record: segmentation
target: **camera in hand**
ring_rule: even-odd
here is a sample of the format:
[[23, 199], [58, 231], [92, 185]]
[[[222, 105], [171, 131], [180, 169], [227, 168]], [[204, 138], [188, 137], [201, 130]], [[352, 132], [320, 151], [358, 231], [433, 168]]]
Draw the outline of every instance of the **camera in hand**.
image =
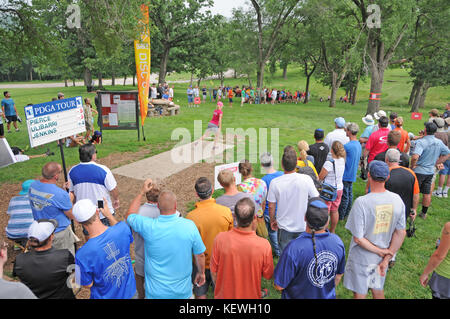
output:
[[104, 208], [104, 204], [103, 200], [98, 200], [98, 204], [97, 205], [99, 209], [103, 209]]

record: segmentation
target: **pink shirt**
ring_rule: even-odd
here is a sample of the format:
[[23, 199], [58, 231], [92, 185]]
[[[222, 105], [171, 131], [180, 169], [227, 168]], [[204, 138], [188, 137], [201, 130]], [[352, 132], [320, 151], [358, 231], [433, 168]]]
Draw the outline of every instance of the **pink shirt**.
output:
[[376, 155], [387, 150], [388, 149], [387, 140], [387, 135], [389, 134], [390, 130], [389, 128], [379, 128], [379, 129], [371, 134], [368, 141], [365, 146], [368, 151], [369, 149], [369, 154], [368, 161], [369, 163], [373, 160]]
[[218, 126], [219, 126], [219, 124], [220, 116], [224, 113], [221, 110], [217, 109], [216, 109], [213, 114], [212, 120], [209, 122]]

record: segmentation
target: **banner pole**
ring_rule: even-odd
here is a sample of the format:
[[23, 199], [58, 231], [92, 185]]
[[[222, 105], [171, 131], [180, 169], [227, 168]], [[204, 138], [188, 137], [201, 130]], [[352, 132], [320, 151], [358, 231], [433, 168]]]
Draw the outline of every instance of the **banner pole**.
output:
[[[66, 183], [68, 182], [68, 178], [65, 160], [64, 151], [63, 140], [59, 138], [58, 143], [60, 150], [62, 165], [64, 174], [64, 178]], [[75, 229], [74, 222], [75, 221], [71, 220], [71, 227], [73, 232], [75, 233]], [[77, 250], [77, 246], [75, 242], [74, 245], [75, 253]], [[68, 193], [69, 191], [69, 189], [65, 189]]]

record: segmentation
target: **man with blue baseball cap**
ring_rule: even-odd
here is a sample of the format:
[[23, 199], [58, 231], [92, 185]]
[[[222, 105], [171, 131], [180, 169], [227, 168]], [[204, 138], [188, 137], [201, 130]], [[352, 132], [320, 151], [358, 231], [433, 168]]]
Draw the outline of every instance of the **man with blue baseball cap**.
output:
[[345, 227], [352, 233], [352, 237], [345, 269], [345, 275], [343, 283], [346, 288], [353, 291], [355, 299], [362, 299], [366, 298], [368, 290], [372, 290], [373, 299], [384, 299], [384, 285], [389, 262], [400, 248], [406, 235], [405, 207], [404, 203], [399, 195], [385, 189], [385, 183], [389, 176], [389, 167], [385, 162], [374, 160], [369, 165], [368, 181], [371, 192], [356, 199], [351, 210]]
[[346, 133], [345, 129], [346, 123], [345, 119], [343, 117], [339, 117], [334, 119], [335, 126], [335, 130], [332, 131], [326, 135], [324, 142], [329, 148], [331, 150], [332, 145], [335, 140], [339, 141], [344, 145], [349, 142], [349, 138]]

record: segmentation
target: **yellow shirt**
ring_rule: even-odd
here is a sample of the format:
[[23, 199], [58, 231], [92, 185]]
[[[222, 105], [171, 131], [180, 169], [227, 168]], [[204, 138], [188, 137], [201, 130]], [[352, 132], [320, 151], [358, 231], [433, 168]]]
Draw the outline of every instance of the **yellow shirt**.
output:
[[233, 228], [233, 217], [231, 211], [228, 207], [223, 206], [216, 203], [215, 199], [208, 199], [196, 203], [196, 209], [187, 214], [185, 218], [192, 220], [197, 226], [203, 242], [206, 247], [205, 256], [205, 268], [209, 269], [210, 260], [215, 237], [218, 233], [230, 230]]
[[[308, 166], [312, 168], [316, 176], [318, 177], [318, 174], [315, 167], [311, 161], [307, 160], [306, 160], [308, 164]], [[306, 166], [304, 161], [302, 160], [298, 160], [297, 162], [297, 166], [300, 167], [304, 167]]]

